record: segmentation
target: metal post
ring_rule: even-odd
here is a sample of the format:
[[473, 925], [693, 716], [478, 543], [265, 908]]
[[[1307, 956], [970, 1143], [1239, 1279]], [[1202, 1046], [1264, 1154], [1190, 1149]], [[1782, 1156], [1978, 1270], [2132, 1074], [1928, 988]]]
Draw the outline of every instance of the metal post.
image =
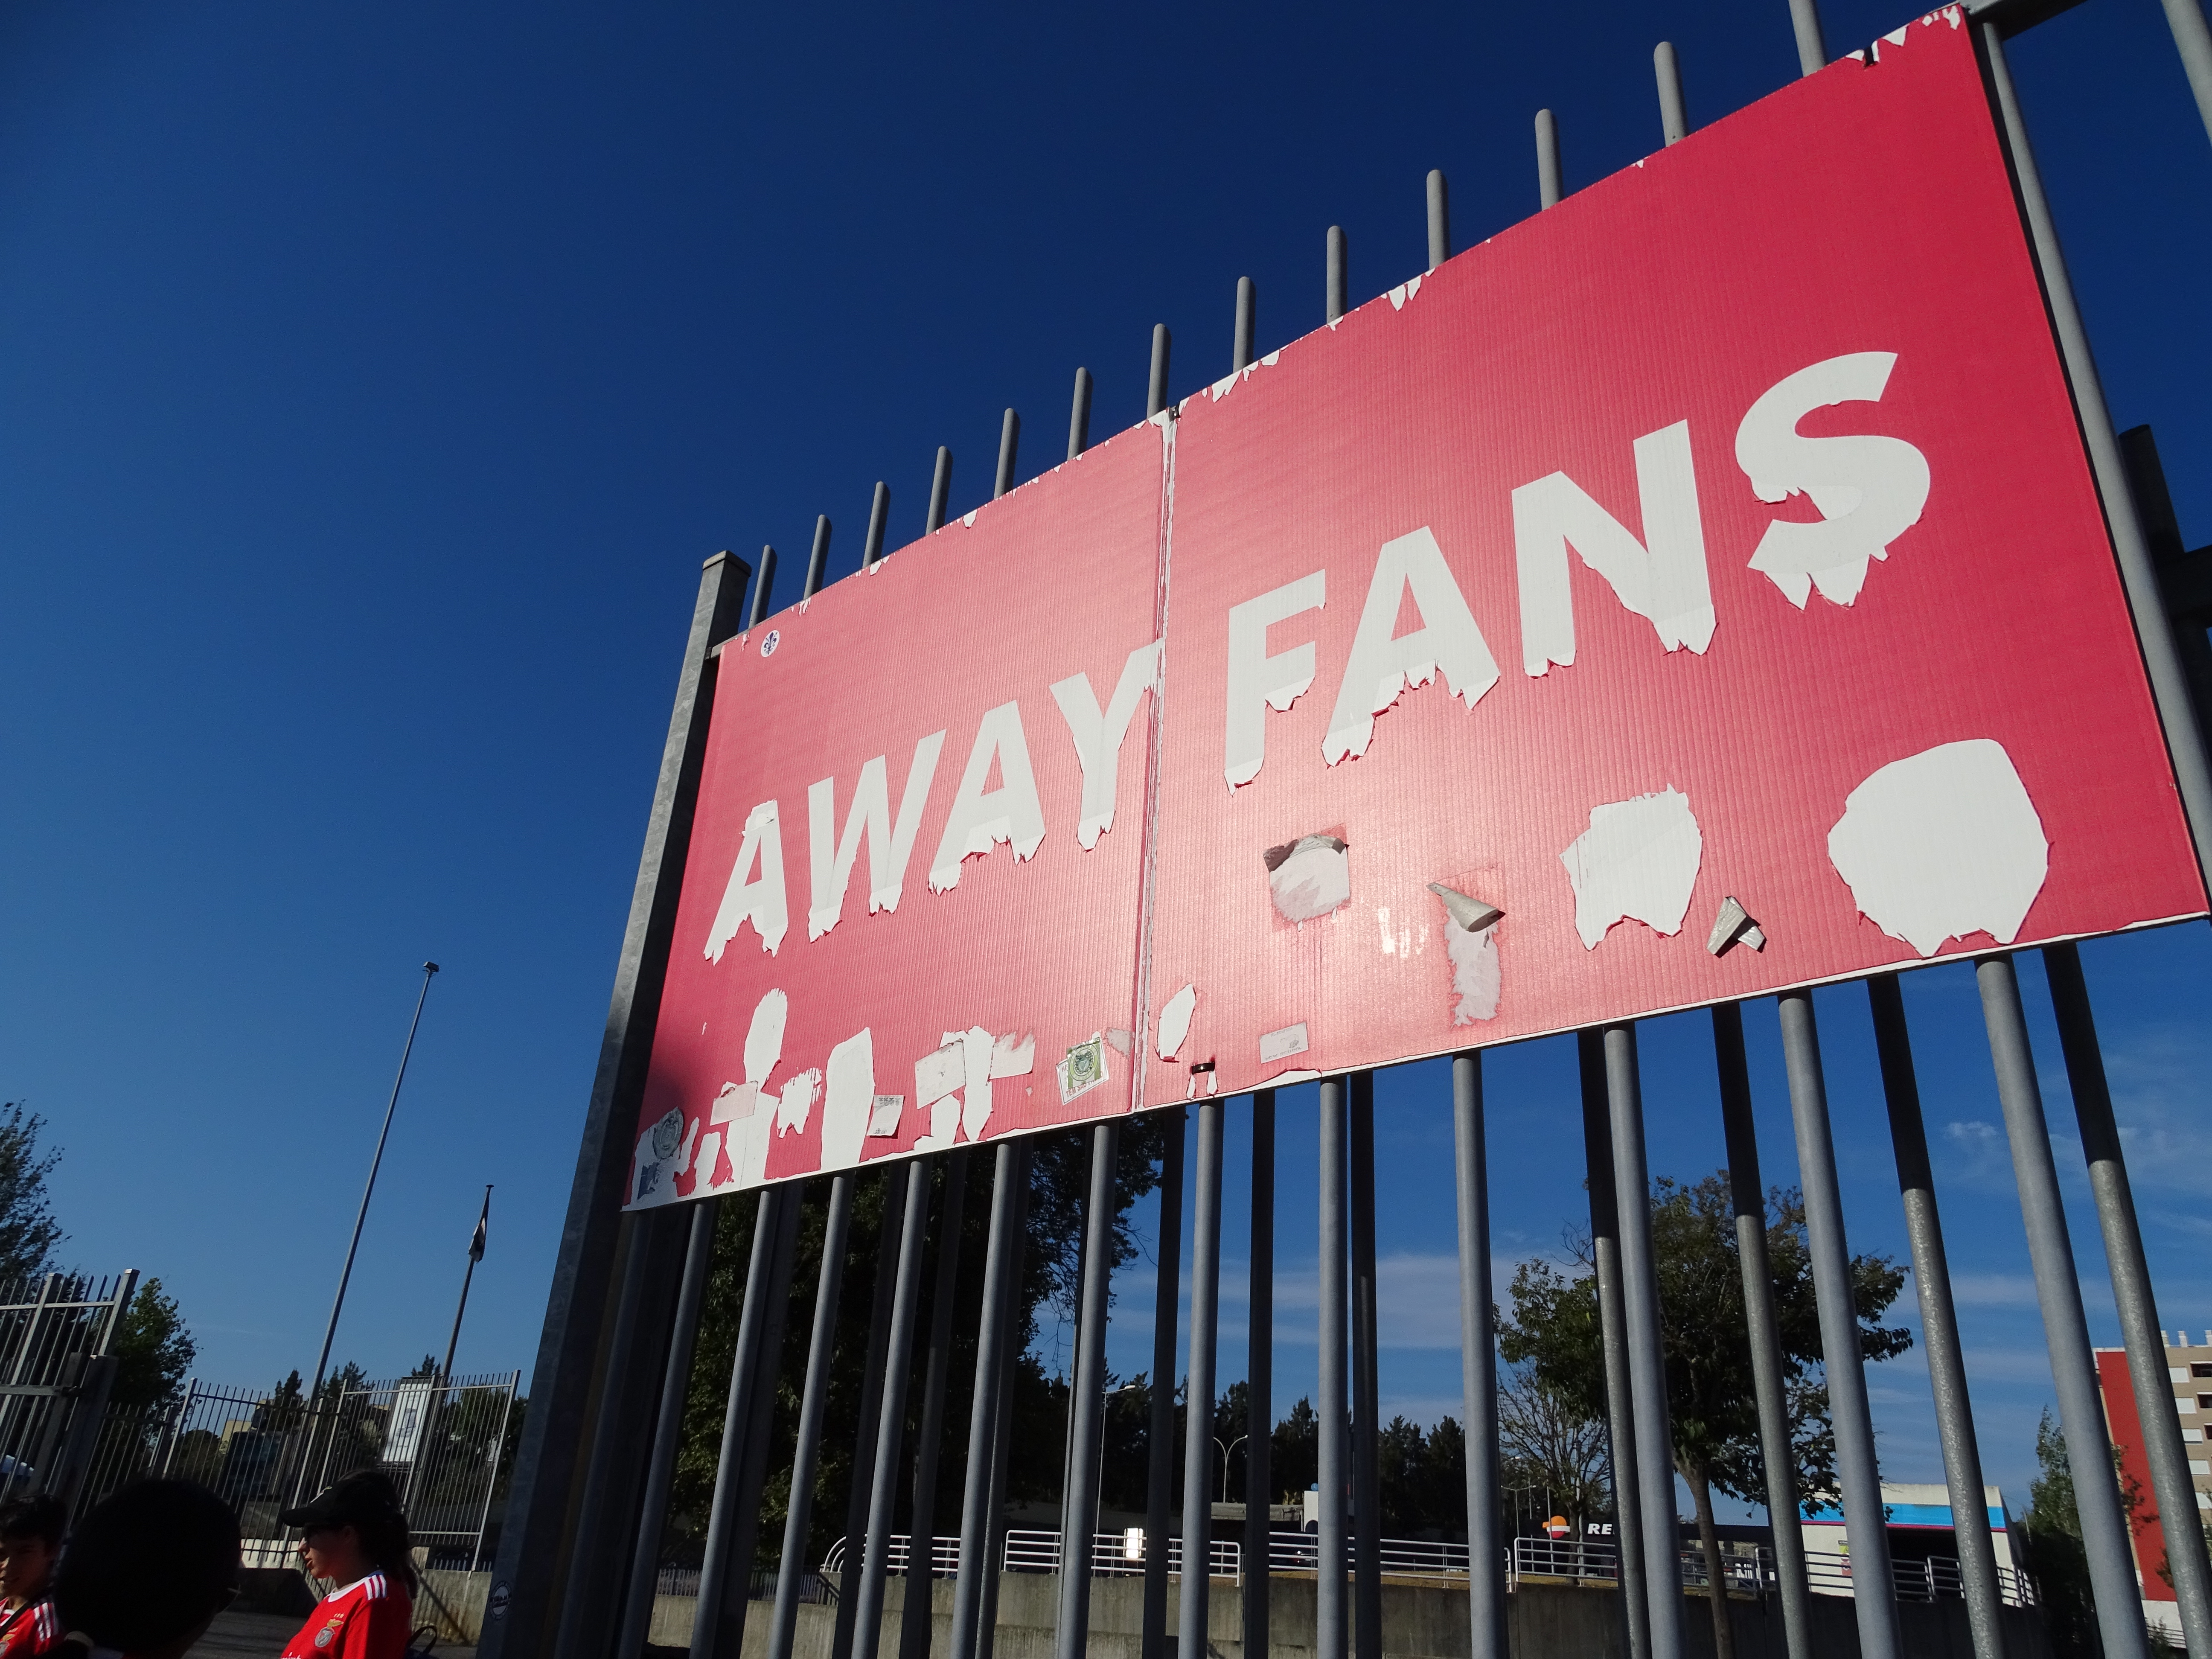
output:
[[2072, 1096], [2111, 1275], [2160, 1516], [2185, 1517], [2161, 1528], [2185, 1641], [2194, 1641], [2198, 1654], [2212, 1653], [2212, 1615], [2208, 1615], [2208, 1567], [2202, 1524], [2176, 1413], [2160, 1325], [2077, 945], [2070, 942], [2045, 947], [2043, 952]]
[[1817, 73], [1827, 64], [1828, 58], [1817, 0], [1790, 0], [1791, 19], [1801, 64], [1801, 75], [1808, 76]]
[[[930, 1160], [918, 1158], [908, 1164], [890, 1334], [885, 1357], [885, 1382], [879, 1406], [866, 1534], [855, 1601], [856, 1617], [854, 1652], [857, 1659], [876, 1659], [881, 1632], [890, 1538], [892, 1528], [918, 1297], [928, 1207]], [[913, 1564], [909, 1537], [909, 1575]]]
[[1093, 392], [1093, 380], [1087, 368], [1079, 367], [1075, 373], [1073, 393], [1066, 459], [1074, 459], [1088, 447], [1088, 430]]
[[1765, 1192], [1758, 1150], [1740, 1004], [1717, 1004], [1711, 1011], [1724, 1136], [1753, 1371], [1765, 1492], [1789, 1659], [1812, 1659], [1811, 1605], [1773, 1279], [1767, 1245]]
[[1212, 1433], [1218, 1309], [1223, 1149], [1225, 1104], [1218, 1097], [1199, 1103], [1192, 1248], [1191, 1328], [1188, 1352], [1182, 1524], [1182, 1565], [1178, 1608], [1178, 1655], [1206, 1655], [1209, 1607]]
[[1139, 1659], [1165, 1659], [1170, 1530], [1174, 1468], [1175, 1389], [1187, 1113], [1178, 1107], [1161, 1115], [1164, 1139], [1160, 1180], [1156, 1261], [1155, 1323], [1151, 1384], [1144, 1593]]
[[2163, 0], [2165, 12], [2208, 136], [2212, 136], [2212, 33], [2199, 0]]
[[994, 489], [994, 500], [1002, 498], [1015, 488], [1020, 422], [1017, 411], [1010, 407], [1004, 411], [1001, 437]]
[[692, 1206], [672, 1338], [665, 1366], [645, 1487], [616, 1650], [624, 1659], [635, 1659], [642, 1653], [649, 1631], [657, 1585], [659, 1561], [676, 1461], [682, 1440], [684, 1410], [707, 1281], [712, 1265], [714, 1237], [720, 1200], [708, 1200]]
[[1893, 1573], [1832, 1141], [1811, 991], [1782, 993], [1779, 1012], [1820, 1334], [1854, 1590], [1854, 1608], [1863, 1659], [1898, 1659], [1899, 1646]]
[[791, 1659], [818, 1466], [823, 1419], [827, 1407], [848, 1233], [854, 1198], [855, 1176], [849, 1170], [833, 1176], [825, 1218], [816, 1300], [769, 1638], [769, 1659]]
[[748, 629], [758, 626], [771, 612], [771, 604], [777, 559], [776, 551], [772, 545], [764, 545], [759, 568], [756, 576], [747, 626]]
[[936, 455], [926, 521], [925, 533], [933, 533], [942, 527], [946, 517], [952, 459], [949, 447], [940, 446]]
[[759, 1193], [738, 1337], [732, 1365], [690, 1650], [701, 1659], [713, 1659], [732, 1561], [730, 1535], [733, 1530], [746, 1441], [757, 1405], [758, 1359], [765, 1341], [767, 1300], [773, 1273], [781, 1209], [792, 1195], [782, 1187], [770, 1187]]
[[1631, 1659], [1650, 1659], [1650, 1607], [1645, 1584], [1642, 1504], [1620, 1249], [1620, 1230], [1603, 1035], [1595, 1028], [1577, 1033], [1595, 1272], [1598, 1290], [1607, 1400], [1609, 1463], [1613, 1487], [1618, 1569]]
[[945, 1398], [970, 1147], [962, 1144], [944, 1155], [937, 1260], [923, 1404], [912, 1492], [908, 1570], [902, 1616], [900, 1659], [928, 1659], [935, 1583], [934, 1530], [939, 1468], [943, 1441]]
[[[1024, 1273], [1032, 1158], [1030, 1141], [1018, 1142], [1012, 1248], [1003, 1317], [1008, 1328], [1005, 1368], [1000, 1378], [998, 1414], [991, 1443], [992, 1471], [988, 1504], [990, 1530], [983, 1601], [973, 1659], [991, 1659], [1006, 1538], [1005, 1498], [1010, 1456], [1010, 1434], [1016, 1370], [1021, 1355], [1024, 1327]], [[953, 1659], [970, 1659], [968, 1655], [956, 1655]]]
[[489, 1198], [493, 1187], [488, 1182], [478, 1222], [467, 1252], [467, 1265], [444, 1364], [440, 1373], [441, 1378], [450, 1379], [472, 1279], [473, 1268], [483, 1259], [487, 1240]]
[[819, 592], [824, 582], [831, 537], [831, 521], [826, 514], [818, 514], [803, 586], [802, 599], [810, 599]]
[[1672, 1447], [1666, 1390], [1666, 1355], [1658, 1303], [1634, 1026], [1625, 1023], [1606, 1026], [1602, 1033], [1630, 1387], [1633, 1412], [1650, 1643], [1654, 1659], [1679, 1659], [1682, 1648], [1680, 1544], [1674, 1506]]
[[1352, 1413], [1352, 1511], [1354, 1601], [1353, 1650], [1358, 1659], [1382, 1659], [1378, 1437], [1379, 1422], [1376, 1264], [1373, 1072], [1363, 1071], [1352, 1074], [1349, 1123]]
[[2151, 555], [2041, 181], [1996, 25], [1984, 22], [1982, 33], [2014, 172], [2049, 307], [2100, 495], [2179, 788], [2204, 879], [2212, 885], [2212, 761], [2209, 761], [2185, 669], [2177, 650]]
[[1453, 1056], [1451, 1066], [1460, 1281], [1472, 1659], [1508, 1659], [1507, 1617], [1499, 1510], [1498, 1426], [1483, 1094], [1480, 1051], [1469, 1050]]
[[1249, 276], [1243, 276], [1238, 279], [1232, 351], [1232, 372], [1239, 372], [1251, 366], [1255, 356], [1255, 345], [1256, 329], [1256, 286]]
[[1318, 1359], [1318, 1519], [1316, 1545], [1316, 1659], [1347, 1659], [1345, 1514], [1348, 1473], [1346, 1453], [1346, 1088], [1343, 1077], [1322, 1079], [1319, 1085]]
[[706, 562], [683, 660], [571, 1189], [493, 1574], [491, 1601], [507, 1611], [487, 1620], [480, 1646], [487, 1659], [542, 1652], [560, 1587], [569, 1567], [573, 1490], [587, 1432], [586, 1417], [604, 1361], [609, 1372], [623, 1368], [605, 1346], [617, 1237], [632, 1223], [621, 1213], [635, 1125], [674, 922], [718, 667], [708, 651], [733, 633], [749, 570], [726, 552]]
[[1008, 1305], [1017, 1207], [1018, 1153], [1015, 1141], [1001, 1140], [995, 1148], [992, 1196], [963, 1482], [959, 1552], [951, 1636], [952, 1659], [969, 1659], [974, 1650], [986, 1577], [996, 1569], [989, 1559], [989, 1504], [995, 1454], [994, 1436], [1012, 1323]]
[[1441, 170], [1432, 168], [1426, 176], [1426, 220], [1428, 246], [1428, 269], [1432, 271], [1452, 257], [1446, 177]]
[[1538, 111], [1534, 119], [1534, 131], [1537, 153], [1540, 207], [1546, 210], [1557, 205], [1562, 196], [1560, 161], [1556, 119], [1552, 111], [1547, 108]]
[[[1978, 1453], [1914, 1064], [1899, 979], [1894, 974], [1869, 978], [1867, 982], [1891, 1130], [1952, 1515], [1964, 1598], [1976, 1659], [2003, 1659], [2002, 1601]], [[2160, 1366], [2160, 1398], [2166, 1398]]]
[[1164, 413], [1168, 406], [1168, 387], [1171, 338], [1167, 325], [1158, 324], [1153, 331], [1148, 379], [1147, 417], [1152, 418]]
[[878, 481], [874, 487], [868, 528], [864, 543], [863, 568], [871, 568], [884, 556], [890, 493], [885, 482]]
[[1275, 1127], [1275, 1091], [1263, 1088], [1253, 1096], [1247, 1382], [1247, 1467], [1243, 1619], [1243, 1652], [1260, 1659], [1270, 1648], [1272, 1446], [1272, 1381]]
[[1655, 48], [1654, 61], [1664, 143], [1670, 146], [1686, 137], [1688, 130], [1686, 106], [1676, 52], [1672, 42], [1662, 41]]
[[729, 1571], [738, 1590], [734, 1609], [726, 1592], [719, 1643], [708, 1659], [737, 1659], [742, 1647], [761, 1522], [761, 1500], [767, 1477], [769, 1440], [779, 1393], [784, 1353], [785, 1327], [805, 1187], [787, 1187], [778, 1222], [754, 1391], [751, 1419], [744, 1450], [729, 1549]]
[[1086, 1207], [1075, 1374], [1071, 1380], [1071, 1448], [1063, 1509], [1058, 1625], [1055, 1648], [1058, 1659], [1082, 1659], [1087, 1650], [1092, 1537], [1096, 1531], [1104, 1370], [1104, 1335], [1109, 1304], [1115, 1172], [1119, 1147], [1119, 1122], [1110, 1120], [1093, 1127], [1089, 1200]]
[[853, 1468], [848, 1490], [844, 1537], [847, 1547], [831, 1647], [831, 1659], [851, 1659], [857, 1601], [854, 1578], [868, 1522], [896, 1284], [898, 1240], [902, 1237], [908, 1171], [895, 1167], [885, 1170], [879, 1239], [874, 1255], [874, 1282]]

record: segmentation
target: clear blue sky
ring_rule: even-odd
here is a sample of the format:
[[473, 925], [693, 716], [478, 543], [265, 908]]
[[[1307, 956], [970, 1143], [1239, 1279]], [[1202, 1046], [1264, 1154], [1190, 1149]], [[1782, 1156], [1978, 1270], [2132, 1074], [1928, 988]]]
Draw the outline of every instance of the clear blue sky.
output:
[[[441, 1344], [481, 1185], [499, 1186], [463, 1367], [529, 1365], [698, 562], [718, 548], [781, 547], [789, 595], [817, 511], [836, 520], [836, 571], [856, 563], [872, 484], [891, 484], [895, 544], [918, 532], [935, 446], [955, 449], [955, 511], [986, 496], [1001, 409], [1026, 416], [1025, 474], [1052, 459], [1075, 365], [1097, 376], [1097, 434], [1140, 416], [1150, 325], [1174, 327], [1178, 395], [1227, 368], [1236, 278], [1257, 280], [1263, 349], [1321, 321], [1324, 228], [1347, 228], [1358, 298], [1420, 268], [1424, 173], [1446, 168], [1462, 246], [1534, 210], [1533, 112], [1558, 110], [1571, 187], [1658, 146], [1650, 49], [1674, 40], [1700, 123], [1782, 85], [1796, 66], [1783, 3], [1337, 10], [1152, 5], [896, 13], [801, 8], [125, 6], [17, 0], [0, 28], [0, 1096], [29, 1099], [66, 1155], [54, 1182], [72, 1262], [158, 1273], [185, 1304], [209, 1376], [246, 1383], [310, 1364], [422, 958], [442, 962], [338, 1350], [386, 1374]], [[2014, 61], [2119, 419], [2156, 425], [2191, 541], [2212, 540], [2205, 373], [2212, 359], [2212, 155], [2152, 0], [2098, 0], [2015, 44]], [[1967, 970], [1946, 967], [1910, 982], [1990, 1468], [2017, 1493], [2049, 1382]], [[2201, 926], [2088, 951], [2167, 1320], [2212, 1327], [2208, 929]], [[1443, 1082], [1421, 1068], [1384, 1079], [1387, 1392], [1413, 1415], [1452, 1409], [1458, 1377], [1439, 1274], [1451, 1247]], [[1550, 1249], [1581, 1200], [1571, 1044], [1500, 1053], [1491, 1065], [1500, 1257]], [[1822, 994], [1853, 1244], [1904, 1251], [1860, 991]], [[1654, 1169], [1692, 1176], [1721, 1162], [1702, 1015], [1647, 1030]], [[1284, 1402], [1312, 1373], [1288, 1304], [1311, 1274], [1311, 1090], [1283, 1107]], [[1911, 1360], [1881, 1373], [1875, 1401], [1893, 1474], [1937, 1478], [1922, 1370]], [[2100, 1338], [2114, 1334], [2061, 1078], [2046, 1079]], [[1770, 1006], [1752, 1013], [1769, 1172], [1794, 1178]], [[1830, 3], [1836, 51], [1904, 21], [1900, 9]], [[1141, 1366], [1133, 1275], [1113, 1358]], [[2056, 1067], [2038, 972], [2028, 972], [2039, 1042]], [[1223, 1374], [1243, 1369], [1233, 1302]]]

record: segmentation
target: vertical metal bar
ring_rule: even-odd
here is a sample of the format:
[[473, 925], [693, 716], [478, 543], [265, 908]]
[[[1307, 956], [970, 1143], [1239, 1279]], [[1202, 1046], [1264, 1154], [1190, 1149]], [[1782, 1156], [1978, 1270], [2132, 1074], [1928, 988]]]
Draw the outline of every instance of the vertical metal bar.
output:
[[868, 527], [864, 543], [863, 568], [872, 567], [884, 556], [890, 494], [885, 483], [878, 481], [874, 487]]
[[1347, 1659], [1345, 1511], [1349, 1473], [1346, 1453], [1347, 1243], [1346, 1211], [1346, 1085], [1343, 1077], [1322, 1079], [1319, 1085], [1318, 1349], [1316, 1659]]
[[781, 1207], [790, 1198], [786, 1188], [763, 1188], [758, 1198], [738, 1338], [732, 1360], [690, 1650], [702, 1659], [713, 1656], [732, 1565], [730, 1544], [742, 1478], [744, 1455], [756, 1406], [759, 1356], [765, 1341], [766, 1312]]
[[[890, 1333], [885, 1356], [885, 1383], [879, 1405], [866, 1534], [855, 1602], [856, 1620], [854, 1650], [856, 1659], [876, 1659], [882, 1631], [884, 1583], [896, 1502], [915, 1328], [928, 1207], [930, 1160], [918, 1158], [908, 1164]], [[909, 1539], [909, 1573], [913, 1564]]]
[[854, 1197], [855, 1176], [849, 1170], [833, 1176], [825, 1218], [815, 1306], [769, 1638], [769, 1659], [791, 1659], [818, 1469], [821, 1432], [828, 1401], [848, 1233]]
[[1620, 1260], [1619, 1218], [1603, 1034], [1595, 1027], [1577, 1033], [1595, 1271], [1598, 1287], [1607, 1414], [1609, 1464], [1613, 1486], [1617, 1555], [1631, 1659], [1650, 1659], [1650, 1602], [1645, 1586], [1643, 1515]]
[[1671, 42], [1662, 41], [1655, 48], [1654, 61], [1664, 143], [1670, 146], [1686, 137], [1688, 130], [1686, 107], [1676, 52]]
[[1982, 34], [2021, 197], [2054, 327], [2102, 501], [2114, 549], [2203, 878], [2212, 886], [2212, 769], [2142, 526], [2094, 362], [1996, 25], [1984, 22]]
[[933, 533], [942, 527], [946, 519], [952, 459], [949, 447], [940, 446], [937, 452], [926, 520], [925, 533]]
[[787, 1186], [778, 1219], [750, 1423], [746, 1437], [731, 1536], [729, 1574], [737, 1589], [734, 1608], [726, 1591], [714, 1659], [737, 1659], [742, 1649], [760, 1529], [761, 1500], [768, 1473], [768, 1455], [782, 1369], [786, 1323], [805, 1187]]
[[1711, 1012], [1725, 1143], [1753, 1371], [1765, 1486], [1789, 1659], [1813, 1659], [1810, 1592], [1798, 1504], [1796, 1473], [1766, 1231], [1765, 1196], [1758, 1151], [1741, 1004], [1716, 1004]]
[[[521, 1374], [519, 1368], [511, 1376], [501, 1407], [499, 1427], [493, 1443], [494, 1466], [505, 1448], [514, 1400], [519, 1390]], [[471, 1543], [469, 1571], [473, 1572], [479, 1570], [483, 1534], [488, 1528], [489, 1510], [493, 1499], [495, 1480], [487, 1479], [483, 1484], [483, 1497], [477, 1525]]]
[[1440, 169], [1431, 169], [1426, 176], [1426, 222], [1428, 249], [1428, 270], [1433, 271], [1452, 256], [1446, 177]]
[[874, 1280], [853, 1468], [848, 1490], [844, 1538], [847, 1547], [831, 1646], [831, 1659], [850, 1659], [856, 1626], [857, 1589], [855, 1580], [868, 1523], [897, 1273], [898, 1242], [902, 1238], [909, 1171], [894, 1166], [885, 1170], [879, 1237], [874, 1256]]
[[1148, 380], [1147, 418], [1158, 416], [1168, 408], [1168, 390], [1171, 337], [1166, 324], [1158, 324], [1153, 330]]
[[[1032, 1154], [1030, 1141], [1017, 1142], [1012, 1238], [1004, 1316], [1008, 1328], [1005, 1369], [1000, 1379], [997, 1419], [991, 1443], [992, 1472], [988, 1506], [990, 1531], [981, 1617], [972, 1659], [992, 1659], [1006, 1533], [1005, 1500], [1011, 1449], [1010, 1433], [1016, 1370], [1021, 1354], [1025, 1322], [1024, 1280], [1025, 1231], [1029, 1208]], [[971, 1659], [968, 1655], [956, 1654], [953, 1659]]]
[[777, 553], [772, 545], [764, 545], [759, 568], [756, 575], [747, 628], [757, 627], [771, 613], [772, 596], [776, 568]]
[[819, 592], [824, 582], [831, 537], [831, 521], [826, 514], [818, 514], [803, 586], [802, 599], [810, 599]]
[[1178, 1655], [1208, 1653], [1212, 1434], [1218, 1313], [1223, 1149], [1225, 1104], [1216, 1097], [1199, 1103], [1192, 1243], [1191, 1327], [1188, 1353], [1182, 1530], [1182, 1567], [1178, 1608]]
[[2212, 137], [2212, 33], [2199, 0], [2162, 0], [2165, 12], [2208, 136]]
[[952, 1659], [969, 1659], [974, 1650], [986, 1578], [996, 1567], [989, 1559], [989, 1506], [1001, 1389], [1013, 1322], [1009, 1316], [1009, 1279], [1016, 1243], [1018, 1151], [1014, 1141], [1000, 1140], [994, 1150], [992, 1196], [963, 1482], [959, 1553], [951, 1634]]
[[1472, 1659], [1508, 1659], [1507, 1615], [1499, 1510], [1498, 1423], [1484, 1108], [1480, 1051], [1471, 1050], [1454, 1055], [1451, 1063], [1460, 1284]]
[[[1976, 1659], [2004, 1659], [2001, 1596], [1978, 1453], [1914, 1064], [1899, 978], [1893, 973], [1867, 981], [1923, 1329], [1939, 1438], [1944, 1461], [1963, 1593]], [[2161, 1360], [2161, 1410], [2167, 1418], [2174, 1414], [2166, 1407]]]
[[641, 1654], [649, 1630], [666, 1513], [682, 1434], [684, 1409], [707, 1281], [711, 1267], [719, 1200], [707, 1200], [693, 1205], [672, 1337], [665, 1368], [645, 1489], [616, 1652], [628, 1659]]
[[1247, 1382], [1247, 1465], [1243, 1626], [1243, 1653], [1267, 1656], [1270, 1647], [1272, 1449], [1272, 1372], [1275, 1145], [1275, 1092], [1265, 1088], [1253, 1095]]
[[1556, 119], [1551, 109], [1539, 110], [1534, 118], [1534, 130], [1537, 155], [1540, 207], [1546, 210], [1557, 205], [1562, 197], [1561, 168]]
[[1327, 321], [1333, 324], [1340, 320], [1348, 312], [1348, 240], [1341, 227], [1331, 226], [1326, 237], [1325, 306]]
[[933, 1295], [924, 1397], [913, 1485], [908, 1569], [902, 1615], [900, 1659], [928, 1659], [934, 1597], [936, 1503], [954, 1309], [957, 1294], [970, 1146], [961, 1144], [944, 1155], [936, 1275]]
[[1898, 1659], [1899, 1650], [1893, 1578], [1869, 1401], [1812, 994], [1798, 989], [1779, 996], [1779, 1012], [1828, 1394], [1854, 1589], [1854, 1607], [1863, 1659]]
[[1238, 279], [1232, 352], [1232, 372], [1239, 372], [1251, 366], [1255, 356], [1256, 313], [1256, 286], [1249, 276], [1243, 276]]
[[1682, 1650], [1680, 1553], [1674, 1516], [1671, 1431], [1668, 1411], [1664, 1338], [1658, 1303], [1634, 1026], [1625, 1023], [1604, 1027], [1603, 1040], [1628, 1365], [1634, 1421], [1651, 1650], [1655, 1659], [1678, 1659]]
[[994, 500], [1002, 498], [1015, 487], [1016, 481], [1020, 422], [1018, 412], [1010, 407], [1004, 411], [1001, 436], [994, 488]]
[[2072, 942], [2045, 946], [2043, 953], [2072, 1097], [2112, 1278], [2159, 1514], [2183, 1518], [2162, 1528], [2185, 1640], [2195, 1642], [2197, 1654], [2212, 1653], [2212, 1613], [2208, 1613], [2208, 1564], [2196, 1497], [2176, 1414], [2160, 1321], [2078, 949]]
[[1109, 1306], [1119, 1123], [1109, 1119], [1093, 1127], [1089, 1198], [1085, 1213], [1077, 1355], [1071, 1398], [1071, 1447], [1063, 1510], [1059, 1611], [1055, 1650], [1059, 1659], [1082, 1659], [1087, 1650], [1092, 1538], [1096, 1529], [1104, 1369], [1104, 1334]]
[[1088, 431], [1093, 393], [1093, 380], [1088, 368], [1079, 367], [1075, 373], [1072, 400], [1066, 459], [1074, 459], [1088, 447]]
[[1376, 1257], [1373, 1072], [1363, 1071], [1352, 1074], [1349, 1122], [1352, 1415], [1352, 1462], [1354, 1603], [1352, 1649], [1358, 1659], [1382, 1659], [1378, 1438], [1379, 1421]]
[[1178, 1322], [1187, 1113], [1178, 1107], [1161, 1115], [1164, 1139], [1159, 1187], [1153, 1350], [1151, 1384], [1144, 1593], [1140, 1642], [1140, 1659], [1165, 1659], [1170, 1530], [1174, 1477], [1175, 1376]]
[[1827, 64], [1828, 57], [1817, 0], [1790, 0], [1792, 25], [1801, 64], [1801, 75], [1808, 76], [1817, 73]]

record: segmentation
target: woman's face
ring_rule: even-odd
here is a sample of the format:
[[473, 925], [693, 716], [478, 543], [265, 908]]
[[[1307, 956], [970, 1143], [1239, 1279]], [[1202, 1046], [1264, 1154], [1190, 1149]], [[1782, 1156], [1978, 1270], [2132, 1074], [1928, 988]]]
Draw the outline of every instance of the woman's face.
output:
[[349, 1524], [340, 1527], [317, 1528], [308, 1531], [300, 1541], [300, 1553], [310, 1575], [319, 1579], [348, 1584], [364, 1576], [368, 1570], [356, 1529]]
[[26, 1601], [37, 1599], [45, 1593], [58, 1550], [38, 1537], [0, 1539], [0, 1595], [9, 1600]]

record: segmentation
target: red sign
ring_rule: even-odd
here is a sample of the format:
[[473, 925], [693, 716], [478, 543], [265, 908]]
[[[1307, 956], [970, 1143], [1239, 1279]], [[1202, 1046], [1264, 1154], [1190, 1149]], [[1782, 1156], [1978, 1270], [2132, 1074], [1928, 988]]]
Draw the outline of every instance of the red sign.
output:
[[[809, 604], [727, 652], [630, 1196], [642, 1203], [970, 1139], [1856, 975], [1891, 963], [2151, 924], [2206, 909], [2130, 623], [1963, 20], [1944, 11], [1614, 176], [1376, 301]], [[874, 848], [912, 847], [899, 908], [870, 915], [848, 818], [858, 789]], [[780, 832], [784, 933], [765, 945], [767, 811]], [[842, 919], [809, 939], [810, 895], [844, 882]], [[910, 793], [917, 742], [943, 732], [933, 782]], [[713, 1136], [753, 1161], [698, 1167]], [[780, 1041], [747, 1048], [783, 995]], [[862, 1082], [878, 1137], [853, 1130]]]

